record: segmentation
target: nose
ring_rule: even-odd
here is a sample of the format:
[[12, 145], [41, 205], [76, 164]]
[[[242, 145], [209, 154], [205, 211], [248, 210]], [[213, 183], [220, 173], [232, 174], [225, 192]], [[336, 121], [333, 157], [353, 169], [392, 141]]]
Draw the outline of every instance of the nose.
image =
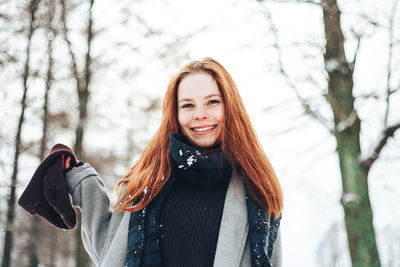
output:
[[193, 119], [198, 120], [203, 120], [208, 118], [208, 114], [205, 108], [201, 107], [198, 107], [194, 112]]

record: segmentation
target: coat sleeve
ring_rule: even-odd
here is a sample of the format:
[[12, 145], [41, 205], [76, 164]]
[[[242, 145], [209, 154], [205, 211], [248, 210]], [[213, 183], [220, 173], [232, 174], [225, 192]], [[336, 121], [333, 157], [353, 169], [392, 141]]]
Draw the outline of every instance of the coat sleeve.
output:
[[78, 167], [75, 167], [66, 173], [65, 177], [68, 189], [72, 197], [73, 204], [81, 210], [82, 218], [81, 229], [82, 239], [86, 250], [96, 265], [98, 265], [103, 248], [106, 240], [112, 214], [110, 207], [110, 202], [103, 183], [98, 174], [90, 164], [86, 163]]

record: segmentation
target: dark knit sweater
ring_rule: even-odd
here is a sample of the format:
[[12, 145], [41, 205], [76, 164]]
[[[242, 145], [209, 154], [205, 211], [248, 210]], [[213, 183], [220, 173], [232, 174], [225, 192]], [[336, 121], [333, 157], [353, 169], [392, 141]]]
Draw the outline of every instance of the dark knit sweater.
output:
[[206, 185], [192, 184], [180, 174], [177, 181], [160, 211], [159, 222], [160, 252], [162, 265], [167, 267], [188, 266], [212, 266], [214, 261], [215, 254], [219, 231], [224, 205], [225, 197], [229, 182], [229, 176], [215, 185], [208, 186]]

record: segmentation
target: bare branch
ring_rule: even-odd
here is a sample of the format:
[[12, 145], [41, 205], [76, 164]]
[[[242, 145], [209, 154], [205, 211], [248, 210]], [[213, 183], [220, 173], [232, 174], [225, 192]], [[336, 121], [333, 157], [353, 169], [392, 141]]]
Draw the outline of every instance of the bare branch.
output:
[[77, 65], [76, 58], [75, 54], [72, 48], [72, 44], [68, 36], [68, 29], [66, 19], [66, 12], [65, 2], [64, 0], [60, 0], [61, 6], [62, 7], [61, 16], [63, 31], [63, 35], [64, 39], [67, 44], [68, 49], [71, 59], [71, 67], [76, 83], [77, 89], [81, 88], [81, 84], [80, 77]]
[[0, 68], [7, 64], [8, 63], [15, 63], [17, 62], [17, 58], [9, 52], [7, 48], [2, 49], [4, 48], [0, 47]]
[[351, 67], [351, 69], [353, 72], [356, 64], [357, 56], [359, 51], [361, 40], [361, 35], [359, 33], [353, 32], [357, 40], [357, 44], [356, 49], [354, 53], [353, 59]]
[[151, 35], [160, 35], [161, 33], [161, 31], [155, 29], [148, 24], [143, 17], [139, 15], [135, 12], [130, 12], [130, 15], [134, 17], [146, 30], [146, 33], [144, 35], [145, 37], [149, 37]]
[[394, 19], [396, 14], [397, 6], [398, 1], [395, 1], [392, 8], [392, 12], [390, 17], [389, 20], [389, 29], [388, 27], [389, 35], [388, 61], [387, 68], [387, 74], [386, 81], [387, 85], [386, 96], [386, 106], [384, 118], [384, 127], [387, 127], [388, 119], [389, 115], [390, 101], [390, 96], [392, 93], [391, 85], [392, 67], [392, 59], [394, 44]]
[[365, 160], [361, 162], [365, 171], [368, 173], [368, 172], [373, 164], [379, 157], [382, 150], [387, 143], [389, 138], [394, 136], [394, 134], [400, 127], [400, 122], [397, 123], [385, 129], [380, 140], [374, 150], [372, 154]]
[[[45, 84], [45, 93], [44, 97], [42, 121], [43, 121], [42, 136], [41, 141], [39, 158], [41, 161], [44, 159], [47, 148], [48, 131], [49, 121], [49, 93], [52, 87], [54, 80], [54, 57], [53, 53], [54, 49], [53, 47], [54, 39], [56, 38], [57, 32], [54, 27], [55, 5], [55, 1], [48, 1], [47, 14], [46, 31], [48, 38], [47, 53], [48, 59], [47, 72]], [[33, 233], [33, 237], [34, 235], [37, 233]], [[35, 246], [32, 243], [31, 246]]]
[[278, 42], [279, 38], [278, 37], [278, 31], [276, 26], [273, 20], [270, 12], [260, 3], [261, 8], [264, 15], [269, 21], [271, 26], [270, 27], [272, 34], [274, 37], [274, 41], [273, 46], [277, 53], [278, 59], [279, 71], [284, 78], [285, 78], [286, 82], [291, 89], [295, 92], [297, 98], [301, 103], [306, 114], [310, 115], [311, 117], [315, 119], [323, 125], [329, 132], [333, 134], [334, 130], [329, 127], [327, 119], [321, 115], [318, 111], [313, 109], [310, 104], [308, 100], [302, 97], [297, 88], [290, 78], [284, 67], [282, 57], [282, 53], [281, 48]]
[[365, 14], [363, 13], [364, 14], [360, 14], [360, 18], [363, 19], [373, 26], [376, 27], [382, 27], [384, 26], [377, 21], [372, 19]]
[[392, 89], [389, 93], [389, 95], [393, 94], [399, 91], [400, 91], [400, 82], [398, 86], [396, 87], [398, 88]]
[[84, 69], [85, 74], [85, 78], [84, 89], [83, 91], [88, 92], [88, 87], [90, 82], [91, 76], [91, 62], [92, 64], [91, 49], [92, 41], [94, 36], [93, 25], [93, 19], [92, 14], [93, 10], [94, 0], [90, 0], [89, 13], [88, 19], [87, 36], [87, 50], [85, 58], [85, 71]]
[[365, 99], [370, 99], [372, 98], [377, 100], [381, 98], [381, 96], [376, 93], [372, 92], [371, 93], [361, 94], [355, 97], [358, 99], [358, 98]]
[[11, 20], [11, 17], [8, 15], [4, 13], [0, 13], [0, 19], [8, 22], [9, 21]]

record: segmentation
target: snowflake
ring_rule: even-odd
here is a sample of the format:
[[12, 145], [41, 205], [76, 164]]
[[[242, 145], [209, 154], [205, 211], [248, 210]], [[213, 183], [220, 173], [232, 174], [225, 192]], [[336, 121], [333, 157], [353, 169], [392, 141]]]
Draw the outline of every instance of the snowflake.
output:
[[187, 165], [190, 166], [195, 162], [198, 160], [195, 158], [194, 159], [194, 155], [191, 155], [187, 160]]

